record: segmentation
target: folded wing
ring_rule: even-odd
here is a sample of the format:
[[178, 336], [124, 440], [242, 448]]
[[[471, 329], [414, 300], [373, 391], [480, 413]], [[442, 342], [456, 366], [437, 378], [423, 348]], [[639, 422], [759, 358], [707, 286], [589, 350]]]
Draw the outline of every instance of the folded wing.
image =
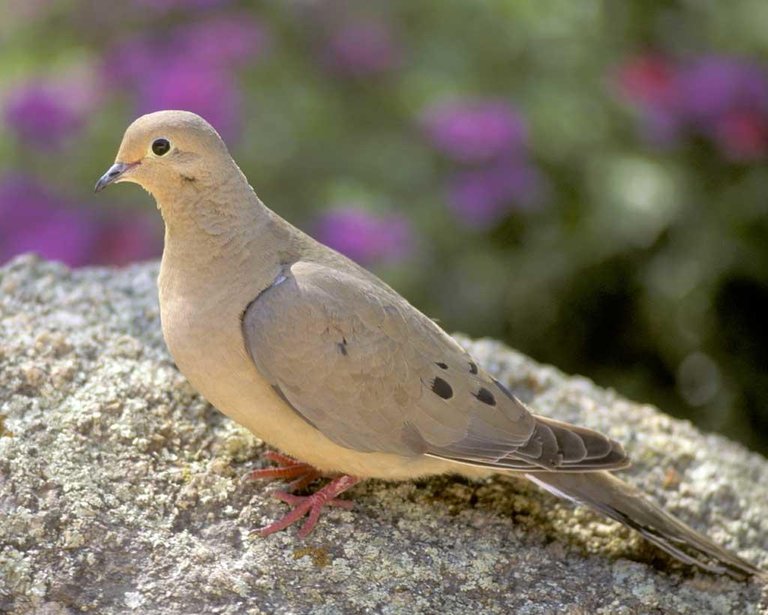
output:
[[296, 412], [334, 442], [357, 451], [433, 456], [468, 464], [515, 470], [589, 471], [621, 468], [629, 463], [620, 445], [598, 432], [533, 415], [508, 389], [485, 373], [459, 345], [438, 326], [386, 286], [362, 274], [302, 261], [288, 268], [248, 306], [243, 316], [244, 345], [257, 367]]

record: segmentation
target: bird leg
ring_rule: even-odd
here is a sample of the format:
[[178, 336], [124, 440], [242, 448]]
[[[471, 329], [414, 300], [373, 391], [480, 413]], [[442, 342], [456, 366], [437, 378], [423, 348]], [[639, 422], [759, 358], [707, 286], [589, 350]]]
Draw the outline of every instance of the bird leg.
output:
[[304, 539], [315, 527], [324, 506], [334, 506], [348, 509], [352, 507], [352, 501], [338, 499], [337, 496], [360, 481], [362, 479], [346, 475], [342, 475], [334, 479], [328, 484], [313, 494], [305, 496], [294, 495], [283, 491], [274, 492], [274, 497], [292, 506], [293, 510], [279, 520], [259, 530], [260, 536], [267, 536], [273, 533], [284, 529], [308, 515], [308, 518], [297, 534]]
[[295, 478], [288, 486], [287, 491], [296, 491], [305, 488], [315, 480], [323, 475], [311, 465], [298, 461], [286, 455], [273, 451], [269, 451], [264, 454], [265, 459], [282, 465], [274, 467], [253, 470], [247, 477], [252, 480], [261, 479], [268, 479], [270, 480]]

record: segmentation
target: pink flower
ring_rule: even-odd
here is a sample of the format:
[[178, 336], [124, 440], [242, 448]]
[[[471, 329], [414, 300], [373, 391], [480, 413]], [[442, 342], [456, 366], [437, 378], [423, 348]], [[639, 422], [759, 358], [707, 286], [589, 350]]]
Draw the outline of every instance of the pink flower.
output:
[[674, 106], [678, 95], [676, 81], [677, 77], [676, 68], [667, 58], [653, 53], [632, 58], [618, 68], [615, 79], [620, 95], [633, 104]]
[[657, 144], [670, 144], [688, 136], [700, 136], [709, 140], [728, 158], [741, 161], [756, 160], [768, 153], [768, 75], [763, 67], [748, 59], [724, 56], [708, 55], [680, 62], [649, 55], [628, 60], [617, 72], [617, 82], [620, 93], [639, 113], [645, 136]]
[[748, 161], [762, 157], [768, 149], [768, 117], [752, 112], [731, 112], [718, 119], [714, 128], [714, 139], [729, 158], [735, 160]]

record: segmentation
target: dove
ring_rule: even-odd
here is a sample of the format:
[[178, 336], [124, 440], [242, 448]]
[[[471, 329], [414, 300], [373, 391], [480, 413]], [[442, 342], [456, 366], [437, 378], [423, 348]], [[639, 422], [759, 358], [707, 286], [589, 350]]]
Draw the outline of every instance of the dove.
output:
[[[199, 116], [185, 111], [160, 111], [137, 118], [125, 131], [115, 162], [96, 184], [97, 193], [112, 183], [135, 182], [153, 195], [166, 227], [158, 284], [162, 329], [168, 349], [181, 372], [212, 405], [279, 451], [267, 455], [280, 466], [254, 471], [254, 478], [294, 478], [291, 488], [274, 494], [292, 508], [287, 515], [260, 530], [265, 536], [303, 521], [300, 536], [309, 534], [326, 506], [350, 506], [339, 495], [365, 478], [399, 481], [449, 473], [479, 478], [498, 473], [520, 475], [553, 494], [587, 506], [631, 528], [674, 557], [709, 572], [744, 578], [764, 573], [662, 510], [635, 488], [612, 474], [630, 464], [622, 445], [597, 431], [536, 415], [503, 384], [492, 377], [455, 340], [375, 275], [293, 226], [263, 205], [212, 126]], [[295, 494], [323, 475], [331, 481], [309, 495]]]

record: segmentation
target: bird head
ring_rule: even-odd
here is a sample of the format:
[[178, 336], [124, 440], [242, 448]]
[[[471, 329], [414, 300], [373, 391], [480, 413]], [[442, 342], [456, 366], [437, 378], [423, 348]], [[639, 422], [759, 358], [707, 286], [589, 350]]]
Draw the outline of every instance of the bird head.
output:
[[139, 184], [154, 196], [160, 202], [163, 196], [188, 189], [198, 190], [210, 182], [211, 177], [221, 178], [223, 173], [235, 167], [224, 143], [213, 127], [201, 117], [191, 112], [167, 110], [151, 113], [138, 118], [128, 128], [123, 137], [115, 162], [98, 181], [94, 191], [99, 192], [109, 185], [125, 181]]

